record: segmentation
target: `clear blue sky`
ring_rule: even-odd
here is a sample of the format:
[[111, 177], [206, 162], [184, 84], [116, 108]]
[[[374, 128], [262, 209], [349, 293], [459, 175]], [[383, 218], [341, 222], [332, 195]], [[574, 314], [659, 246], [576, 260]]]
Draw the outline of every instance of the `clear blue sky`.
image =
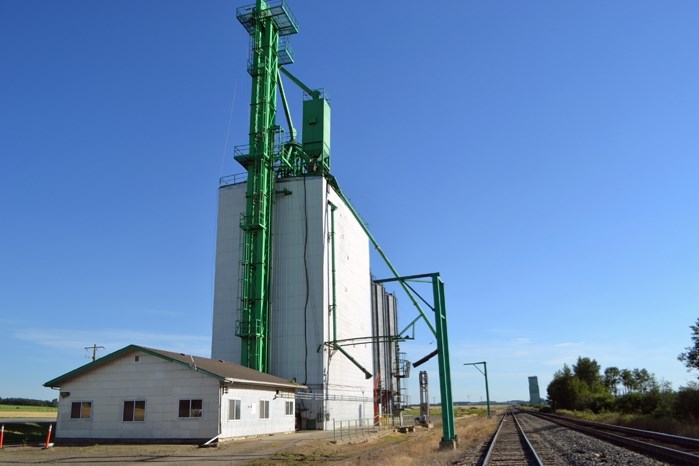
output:
[[[695, 378], [675, 358], [690, 342], [690, 326], [699, 315], [699, 9], [697, 1], [529, 1], [377, 2], [289, 1], [302, 29], [292, 40], [298, 62], [289, 69], [312, 87], [325, 87], [333, 98], [332, 163], [334, 173], [398, 269], [404, 275], [439, 271], [446, 283], [454, 399], [484, 399], [483, 375], [461, 363], [487, 360], [492, 399], [527, 399], [527, 376], [538, 375], [543, 395], [554, 371], [582, 356], [593, 357], [604, 367], [645, 368], [676, 388]], [[219, 176], [242, 171], [232, 159], [233, 146], [247, 143], [250, 79], [245, 70], [249, 38], [234, 16], [238, 1], [124, 0], [118, 2], [7, 0], [0, 2], [0, 376], [0, 395], [51, 399], [57, 394], [41, 384], [86, 362], [84, 347], [97, 343], [110, 352], [132, 343], [209, 356], [217, 189]], [[435, 342], [422, 329], [419, 340], [404, 347], [413, 361], [433, 350]], [[403, 322], [416, 316], [405, 298], [400, 297]], [[300, 93], [287, 85], [297, 116]], [[433, 395], [438, 396], [434, 365], [430, 365]], [[375, 260], [374, 274], [384, 278], [388, 272]], [[417, 373], [410, 380], [410, 393], [417, 398]]]

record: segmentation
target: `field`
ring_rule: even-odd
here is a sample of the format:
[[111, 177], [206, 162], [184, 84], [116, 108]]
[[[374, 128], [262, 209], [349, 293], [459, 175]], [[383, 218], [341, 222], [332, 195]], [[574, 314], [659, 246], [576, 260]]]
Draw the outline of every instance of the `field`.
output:
[[57, 408], [53, 407], [28, 406], [10, 405], [6, 405], [0, 404], [0, 420], [23, 418], [56, 418], [57, 414]]

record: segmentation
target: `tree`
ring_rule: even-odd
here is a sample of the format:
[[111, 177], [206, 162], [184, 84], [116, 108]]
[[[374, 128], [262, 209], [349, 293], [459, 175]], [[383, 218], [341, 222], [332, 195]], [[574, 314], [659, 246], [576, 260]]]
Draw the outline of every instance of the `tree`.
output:
[[576, 377], [594, 391], [602, 384], [602, 379], [600, 375], [600, 366], [596, 360], [585, 357], [578, 357], [576, 364], [573, 365], [573, 372], [575, 377]]
[[691, 339], [694, 345], [685, 348], [686, 351], [678, 355], [678, 360], [682, 362], [687, 367], [688, 371], [694, 369], [699, 369], [699, 319], [698, 317], [696, 324], [689, 327], [692, 331]]
[[585, 357], [578, 357], [576, 364], [571, 367], [565, 364], [562, 369], [554, 373], [553, 379], [547, 388], [548, 397], [553, 409], [583, 410], [588, 409], [597, 412], [608, 408], [612, 403], [612, 397], [603, 382], [600, 372], [600, 365], [593, 359]]
[[605, 369], [603, 379], [605, 387], [615, 396], [619, 395], [618, 394], [618, 386], [621, 381], [621, 372], [619, 368], [613, 366]]
[[628, 369], [621, 369], [621, 382], [625, 390], [625, 393], [629, 393], [634, 391], [636, 387], [635, 386], [635, 380], [632, 372]]
[[637, 390], [642, 393], [645, 393], [658, 387], [654, 374], [649, 373], [645, 368], [641, 369], [636, 369], [632, 371], [633, 375], [634, 383]]
[[695, 382], [689, 382], [686, 387], [680, 387], [677, 393], [674, 405], [674, 413], [677, 418], [693, 422], [699, 421], [699, 383]]
[[573, 385], [573, 375], [570, 367], [566, 364], [564, 364], [563, 369], [555, 372], [552, 379], [547, 388], [547, 392], [549, 400], [553, 409], [574, 409], [576, 395]]

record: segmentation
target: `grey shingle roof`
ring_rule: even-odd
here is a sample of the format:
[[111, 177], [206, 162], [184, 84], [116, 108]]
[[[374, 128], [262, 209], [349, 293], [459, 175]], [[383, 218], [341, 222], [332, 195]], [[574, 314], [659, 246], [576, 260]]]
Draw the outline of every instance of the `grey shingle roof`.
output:
[[130, 345], [49, 381], [44, 384], [45, 387], [59, 387], [64, 383], [79, 375], [83, 375], [92, 370], [127, 354], [140, 351], [172, 362], [186, 366], [218, 379], [222, 382], [241, 383], [286, 388], [305, 388], [305, 386], [265, 373], [260, 372], [231, 362], [178, 353], [135, 345]]

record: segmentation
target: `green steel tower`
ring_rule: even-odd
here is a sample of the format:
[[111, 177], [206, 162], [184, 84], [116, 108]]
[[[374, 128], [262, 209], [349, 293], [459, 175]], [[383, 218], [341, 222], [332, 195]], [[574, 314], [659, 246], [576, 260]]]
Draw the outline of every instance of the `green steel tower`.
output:
[[[247, 170], [246, 211], [240, 222], [243, 239], [241, 249], [240, 313], [236, 325], [236, 335], [241, 338], [241, 365], [267, 373], [269, 366], [269, 334], [272, 214], [275, 194], [274, 186], [276, 178], [309, 175], [329, 176], [330, 126], [330, 113], [329, 100], [323, 91], [311, 89], [282, 67], [295, 61], [286, 37], [298, 32], [298, 24], [283, 0], [257, 0], [255, 4], [239, 8], [236, 15], [249, 34], [251, 43], [247, 69], [252, 78], [250, 117], [249, 145], [235, 150], [235, 159]], [[279, 73], [283, 73], [304, 91], [302, 141], [298, 142]], [[276, 122], [277, 87], [280, 95], [289, 129], [289, 141], [282, 143], [282, 129]]]
[[246, 199], [246, 211], [239, 224], [243, 230], [240, 317], [236, 325], [236, 335], [242, 338], [241, 365], [267, 373], [269, 362], [269, 299], [271, 240], [271, 219], [274, 191], [275, 169], [279, 156], [278, 136], [279, 130], [276, 124], [276, 103], [280, 64], [289, 63], [290, 56], [279, 49], [280, 37], [299, 32], [295, 20], [283, 2], [269, 2], [257, 0], [256, 4], [238, 9], [237, 17], [251, 36], [250, 58], [248, 62], [248, 71], [252, 78], [249, 142], [248, 153], [238, 153], [235, 158], [248, 172]]

